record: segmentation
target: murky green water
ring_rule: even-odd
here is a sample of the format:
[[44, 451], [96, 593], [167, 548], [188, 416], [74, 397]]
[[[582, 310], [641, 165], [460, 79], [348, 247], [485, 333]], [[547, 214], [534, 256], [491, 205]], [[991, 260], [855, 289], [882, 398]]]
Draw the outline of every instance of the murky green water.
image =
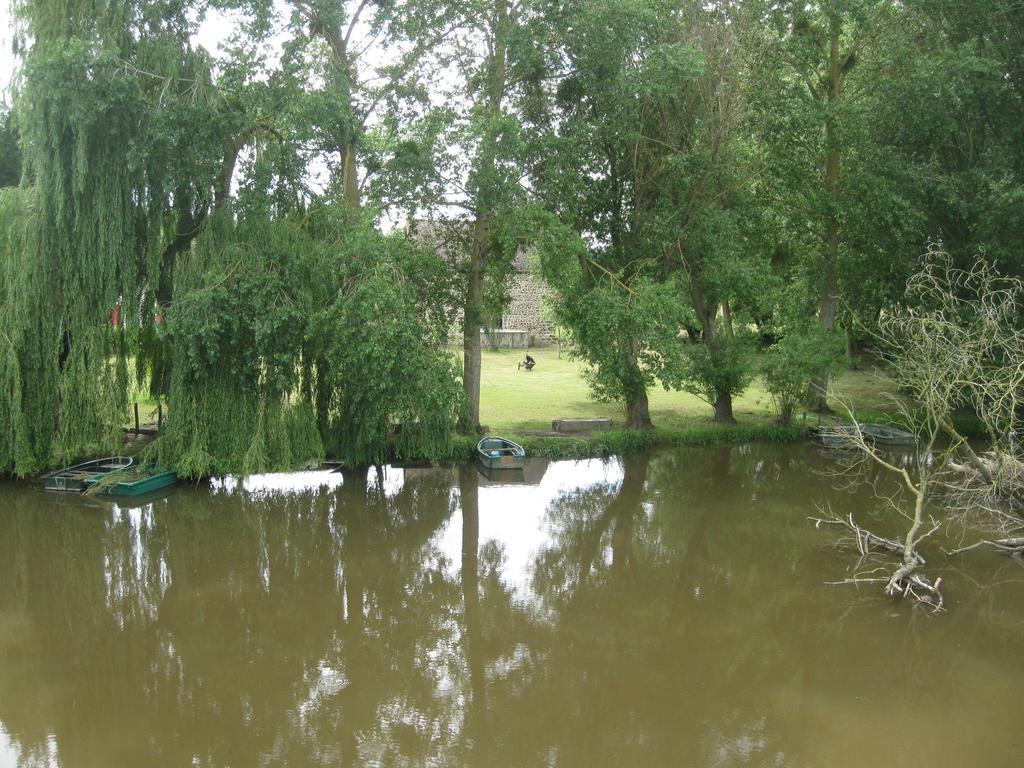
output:
[[830, 537], [805, 521], [826, 500], [838, 511], [867, 508], [870, 495], [833, 490], [834, 481], [818, 473], [832, 460], [815, 448], [804, 446], [683, 450], [611, 462], [532, 462], [520, 484], [498, 486], [471, 469], [390, 469], [363, 489], [328, 472], [267, 476], [176, 489], [164, 499], [135, 507], [49, 495], [25, 484], [0, 483], [0, 766], [319, 766], [323, 765], [636, 766], [1021, 766], [1024, 762], [1021, 704], [1024, 681], [1024, 572], [1019, 563], [979, 552], [949, 563], [939, 554], [932, 573], [946, 575], [948, 613], [936, 617], [868, 591], [822, 585], [845, 574], [851, 558], [822, 546]]

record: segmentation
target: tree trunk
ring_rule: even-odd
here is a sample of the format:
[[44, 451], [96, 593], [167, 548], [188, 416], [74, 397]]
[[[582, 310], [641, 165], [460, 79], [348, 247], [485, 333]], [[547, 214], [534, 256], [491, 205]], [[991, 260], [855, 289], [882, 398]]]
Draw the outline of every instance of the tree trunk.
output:
[[[695, 311], [701, 323], [703, 342], [712, 352], [718, 336], [718, 329], [716, 323], [719, 303], [709, 299], [696, 289], [691, 289], [691, 298]], [[716, 391], [716, 398], [713, 404], [714, 412], [713, 421], [719, 423], [736, 424], [732, 408], [732, 396], [730, 392]]]
[[[837, 295], [837, 271], [839, 251], [839, 185], [841, 152], [838, 140], [835, 112], [841, 100], [843, 79], [842, 62], [839, 47], [839, 31], [837, 23], [830, 34], [828, 101], [825, 123], [825, 148], [826, 154], [823, 181], [827, 207], [824, 224], [823, 239], [824, 244], [823, 277], [819, 310], [819, 319], [824, 329], [830, 334], [835, 330]], [[827, 403], [828, 377], [822, 377], [811, 382], [812, 395], [809, 408], [818, 413], [832, 412]]]
[[626, 404], [627, 429], [645, 429], [653, 427], [649, 411], [649, 402], [646, 388], [641, 385], [639, 389], [635, 390], [631, 395], [627, 395]]
[[492, 41], [491, 55], [487, 62], [485, 74], [487, 87], [485, 107], [490, 123], [486, 126], [477, 159], [478, 170], [485, 170], [477, 177], [483, 180], [475, 192], [475, 219], [465, 300], [463, 308], [463, 338], [464, 356], [463, 385], [469, 412], [459, 430], [468, 435], [480, 430], [480, 395], [481, 361], [480, 333], [483, 322], [483, 269], [488, 247], [489, 228], [495, 205], [495, 191], [487, 180], [494, 168], [497, 151], [498, 128], [497, 124], [502, 112], [502, 105], [507, 86], [507, 45], [508, 5], [501, 0], [496, 5], [491, 27]]
[[717, 423], [732, 424], [736, 423], [733, 413], [732, 398], [731, 394], [726, 392], [717, 392], [715, 401], [713, 405], [714, 409], [714, 414], [713, 421]]
[[345, 145], [343, 149], [343, 186], [345, 205], [351, 208], [358, 208], [360, 204], [360, 194], [358, 182], [357, 149], [356, 141], [353, 137]]
[[792, 405], [786, 404], [781, 409], [778, 418], [778, 423], [783, 426], [790, 426], [792, 422], [794, 409]]
[[478, 476], [474, 465], [462, 465], [459, 471], [460, 504], [462, 513], [462, 533], [461, 576], [463, 596], [466, 664], [470, 674], [470, 705], [467, 711], [467, 721], [473, 731], [479, 730], [486, 706], [485, 671], [482, 641], [482, 628], [480, 612], [478, 555], [479, 549], [479, 527]]
[[643, 455], [625, 457], [623, 463], [624, 475], [619, 491], [609, 507], [609, 512], [614, 522], [611, 539], [612, 559], [610, 573], [620, 577], [628, 574], [633, 567], [634, 555], [635, 522], [637, 514], [642, 512], [642, 503], [648, 470], [649, 456]]
[[465, 434], [474, 434], [479, 430], [480, 422], [481, 344], [480, 339], [483, 310], [483, 264], [487, 233], [487, 222], [483, 217], [478, 215], [474, 228], [473, 240], [470, 251], [469, 273], [467, 280], [466, 296], [463, 309], [463, 387], [468, 406], [468, 413], [459, 429]]
[[173, 202], [176, 215], [175, 233], [161, 255], [160, 270], [157, 280], [156, 299], [162, 313], [172, 304], [175, 267], [180, 255], [187, 252], [209, 217], [213, 216], [230, 201], [231, 184], [240, 153], [252, 137], [254, 131], [250, 129], [224, 142], [224, 152], [222, 162], [214, 182], [214, 194], [212, 207], [203, 206], [198, 211], [194, 210], [196, 196], [188, 185], [181, 185], [174, 191]]
[[858, 366], [857, 361], [857, 345], [853, 337], [852, 331], [848, 329], [845, 334], [845, 340], [847, 364], [849, 370], [857, 370]]
[[627, 429], [647, 429], [653, 426], [650, 416], [648, 396], [642, 372], [637, 362], [639, 351], [638, 346], [634, 340], [630, 345], [628, 362], [626, 364], [627, 373], [623, 385], [627, 425]]

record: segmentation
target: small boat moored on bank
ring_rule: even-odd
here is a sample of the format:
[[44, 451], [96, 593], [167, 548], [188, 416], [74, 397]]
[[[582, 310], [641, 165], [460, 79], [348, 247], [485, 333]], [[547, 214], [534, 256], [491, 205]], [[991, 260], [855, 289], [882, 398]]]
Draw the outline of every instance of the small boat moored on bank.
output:
[[85, 490], [90, 481], [95, 482], [99, 479], [113, 473], [121, 471], [132, 465], [133, 461], [131, 457], [116, 456], [93, 460], [62, 469], [43, 476], [42, 480], [44, 489], [49, 490], [73, 492], [81, 492]]
[[478, 458], [482, 466], [489, 470], [506, 469], [522, 469], [525, 462], [525, 450], [519, 445], [508, 439], [499, 437], [486, 437], [478, 442], [477, 447]]
[[867, 439], [877, 445], [896, 446], [902, 446], [913, 445], [916, 441], [914, 434], [908, 431], [889, 425], [869, 423], [860, 423], [861, 430]]
[[85, 481], [87, 493], [103, 494], [126, 497], [133, 497], [151, 493], [175, 484], [178, 480], [177, 474], [172, 471], [159, 471], [150, 466], [135, 467], [105, 476], [93, 478]]
[[851, 447], [856, 441], [858, 428], [865, 441], [877, 446], [896, 447], [913, 445], [916, 441], [914, 434], [905, 430], [889, 425], [861, 422], [856, 424], [849, 422], [826, 427], [818, 429], [818, 438], [824, 447]]

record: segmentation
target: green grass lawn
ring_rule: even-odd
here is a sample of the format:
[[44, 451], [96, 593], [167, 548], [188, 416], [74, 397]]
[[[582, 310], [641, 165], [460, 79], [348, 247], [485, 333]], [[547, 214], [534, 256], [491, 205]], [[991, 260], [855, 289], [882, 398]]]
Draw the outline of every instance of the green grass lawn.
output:
[[[532, 371], [518, 370], [517, 365], [525, 356], [524, 350], [482, 351], [481, 422], [489, 427], [492, 433], [522, 434], [526, 432], [550, 430], [552, 419], [609, 417], [616, 426], [622, 426], [624, 413], [618, 404], [595, 402], [582, 375], [583, 365], [564, 353], [560, 359], [555, 346], [529, 350], [538, 364]], [[839, 400], [852, 403], [858, 413], [884, 413], [893, 411], [891, 399], [892, 382], [868, 367], [863, 370], [845, 372], [830, 388], [830, 401], [837, 409]], [[651, 416], [656, 427], [667, 429], [682, 429], [711, 425], [712, 407], [693, 395], [656, 388], [649, 391]], [[740, 425], [759, 426], [773, 423], [774, 415], [770, 399], [758, 379], [734, 402], [734, 413]], [[155, 400], [139, 397], [140, 419], [142, 423], [155, 423], [158, 417]], [[807, 415], [811, 423], [817, 423], [817, 415]], [[134, 426], [132, 419], [124, 426]]]
[[[517, 364], [526, 354], [521, 350], [483, 352], [481, 398], [481, 422], [495, 432], [521, 433], [527, 431], [551, 429], [551, 420], [559, 418], [609, 418], [621, 427], [624, 413], [618, 405], [593, 401], [582, 373], [582, 364], [569, 358], [564, 352], [560, 359], [556, 347], [530, 349], [537, 364], [533, 371], [517, 370]], [[891, 381], [869, 369], [845, 372], [831, 387], [829, 397], [851, 402], [858, 412], [881, 412], [893, 409], [887, 394], [892, 391]], [[680, 428], [710, 423], [712, 412], [711, 406], [694, 396], [657, 387], [649, 391], [651, 417], [656, 427]], [[773, 417], [771, 401], [758, 379], [734, 402], [734, 413], [740, 423], [768, 423]]]

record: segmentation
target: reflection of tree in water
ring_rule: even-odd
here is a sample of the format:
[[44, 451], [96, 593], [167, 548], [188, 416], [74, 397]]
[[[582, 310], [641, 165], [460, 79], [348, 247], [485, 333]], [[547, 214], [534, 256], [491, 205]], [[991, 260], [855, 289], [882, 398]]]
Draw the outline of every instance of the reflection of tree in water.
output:
[[[779, 648], [765, 647], [759, 626], [796, 594], [761, 595], [759, 566], [743, 557], [754, 546], [766, 546], [759, 523], [746, 513], [758, 493], [767, 493], [784, 468], [728, 448], [625, 458], [621, 484], [601, 484], [564, 493], [550, 504], [547, 515], [553, 530], [551, 544], [536, 557], [534, 584], [548, 632], [532, 647], [515, 685], [496, 681], [490, 693], [520, 726], [503, 742], [508, 754], [556, 755], [558, 765], [737, 764], [770, 748], [771, 735], [756, 697], [730, 696], [747, 685], [756, 688], [763, 664], [749, 664], [759, 653], [778, 653]], [[749, 591], [750, 600], [718, 600], [723, 591]]]
[[[624, 461], [621, 481], [579, 488], [552, 498], [545, 517], [551, 536], [533, 559], [531, 593], [513, 592], [503, 579], [503, 543], [482, 540], [477, 474], [467, 466], [455, 476], [437, 473], [400, 486], [350, 476], [343, 485], [277, 493], [223, 486], [212, 493], [181, 488], [168, 502], [112, 514], [108, 507], [52, 506], [33, 488], [6, 492], [0, 534], [0, 722], [28, 759], [56, 748], [65, 765], [445, 764], [526, 766], [822, 764], [806, 738], [809, 722], [864, 726], [865, 716], [848, 702], [879, 699], [877, 679], [888, 680], [894, 692], [918, 689], [913, 679], [937, 659], [946, 636], [970, 637], [957, 623], [985, 613], [983, 605], [920, 632], [900, 622], [863, 626], [819, 583], [834, 569], [833, 554], [817, 548], [820, 536], [805, 520], [810, 501], [832, 493], [834, 503], [865, 504], [866, 498], [833, 494], [831, 478], [810, 472], [827, 460], [811, 449], [726, 448], [666, 452]], [[433, 545], [459, 500], [462, 540], [451, 563]], [[986, 634], [999, 658], [1013, 658], [1020, 631], [1007, 624]], [[881, 714], [870, 726], [891, 744], [895, 737]]]
[[829, 556], [816, 546], [815, 530], [805, 522], [814, 500], [832, 495], [836, 504], [864, 504], [864, 493], [835, 495], [830, 476], [813, 472], [829, 461], [812, 448], [716, 447], [625, 459], [621, 484], [600, 484], [563, 493], [549, 504], [550, 543], [534, 558], [535, 626], [515, 671], [488, 677], [488, 707], [503, 714], [507, 727], [493, 745], [493, 763], [574, 765], [746, 765], [812, 763], [821, 756], [809, 749], [808, 724], [817, 707], [829, 707], [841, 716], [848, 712], [846, 701], [875, 698], [879, 671], [897, 693], [914, 682], [904, 654], [879, 657], [874, 636], [894, 637], [893, 649], [910, 645], [897, 626], [854, 626], [854, 637], [827, 637], [844, 611], [825, 586], [816, 561]]
[[451, 749], [439, 753], [439, 764], [494, 765], [494, 745], [509, 728], [503, 709], [491, 705], [489, 690], [495, 678], [506, 680], [517, 671], [514, 662], [518, 649], [530, 643], [536, 628], [531, 611], [514, 600], [511, 588], [503, 581], [504, 545], [496, 540], [480, 541], [479, 476], [474, 465], [459, 468], [458, 481], [462, 525], [461, 558], [459, 573], [462, 601], [462, 614], [458, 629], [459, 646], [453, 657], [457, 686], [462, 694], [464, 725], [454, 740]]
[[295, 765], [358, 761], [358, 753], [407, 754], [430, 749], [431, 739], [457, 714], [437, 708], [438, 670], [426, 653], [447, 641], [460, 596], [441, 576], [444, 564], [428, 542], [452, 512], [452, 498], [444, 479], [408, 482], [394, 495], [351, 478], [343, 487], [274, 494], [180, 492], [173, 506], [159, 503], [147, 511], [124, 513], [65, 505], [56, 515], [33, 490], [11, 495], [13, 507], [0, 518], [0, 637], [6, 662], [0, 666], [0, 720], [23, 754], [44, 753], [53, 739], [64, 764], [143, 764], [252, 765], [268, 758]]

